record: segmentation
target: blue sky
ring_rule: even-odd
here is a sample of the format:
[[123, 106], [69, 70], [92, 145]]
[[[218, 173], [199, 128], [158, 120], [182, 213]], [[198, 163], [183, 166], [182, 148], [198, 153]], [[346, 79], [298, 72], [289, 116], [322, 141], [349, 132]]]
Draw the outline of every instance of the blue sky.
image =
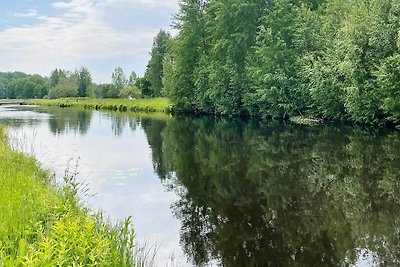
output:
[[160, 29], [170, 30], [171, 18], [178, 10], [178, 0], [70, 0], [62, 1], [36, 0], [0, 0], [0, 72], [13, 71], [20, 71], [48, 76], [53, 69], [58, 68], [73, 70], [82, 66], [88, 68], [91, 72], [95, 82], [107, 82], [111, 80], [111, 74], [115, 67], [122, 67], [127, 75], [133, 71], [142, 76], [146, 66], [154, 37]]

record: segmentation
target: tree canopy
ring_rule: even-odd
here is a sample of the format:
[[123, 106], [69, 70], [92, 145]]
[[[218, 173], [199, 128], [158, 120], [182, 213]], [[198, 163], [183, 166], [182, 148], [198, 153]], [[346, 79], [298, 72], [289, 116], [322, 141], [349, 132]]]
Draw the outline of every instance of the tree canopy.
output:
[[163, 86], [162, 82], [163, 72], [163, 64], [164, 58], [167, 52], [167, 46], [169, 41], [171, 37], [170, 34], [163, 30], [161, 30], [154, 39], [153, 46], [151, 53], [151, 57], [146, 69], [145, 73], [144, 78], [148, 81], [149, 85], [147, 89], [144, 93], [145, 96], [159, 97], [163, 95]]
[[229, 0], [181, 0], [179, 13], [175, 17], [174, 24], [179, 33], [169, 43], [167, 53], [164, 58], [162, 75], [163, 89], [180, 111], [233, 115], [247, 115], [261, 117], [286, 118], [299, 115], [332, 120], [349, 120], [360, 123], [377, 124], [400, 123], [400, 69], [399, 58], [400, 2], [388, 0], [335, 0], [331, 1], [319, 0]]

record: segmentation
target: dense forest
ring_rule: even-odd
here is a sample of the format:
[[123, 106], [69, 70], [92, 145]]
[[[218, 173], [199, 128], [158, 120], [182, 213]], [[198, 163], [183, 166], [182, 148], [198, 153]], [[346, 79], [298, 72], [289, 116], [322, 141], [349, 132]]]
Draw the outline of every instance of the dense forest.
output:
[[400, 120], [400, 41], [399, 36], [400, 2], [389, 0], [212, 0], [182, 0], [174, 24], [178, 32], [177, 36], [168, 42], [168, 50], [163, 61], [163, 93], [170, 98], [178, 109], [192, 112], [229, 115], [244, 115], [279, 118], [286, 118], [297, 115], [334, 120], [345, 120], [369, 124], [398, 124]]

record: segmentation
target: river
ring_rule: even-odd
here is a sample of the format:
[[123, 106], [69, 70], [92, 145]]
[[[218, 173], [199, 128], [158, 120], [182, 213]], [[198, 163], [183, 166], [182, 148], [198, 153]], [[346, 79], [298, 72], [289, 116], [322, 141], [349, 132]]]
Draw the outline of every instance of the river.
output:
[[302, 126], [273, 121], [248, 121], [233, 119], [174, 117], [162, 114], [141, 114], [26, 106], [1, 106], [0, 111], [0, 123], [9, 125], [10, 143], [18, 149], [35, 156], [44, 167], [53, 171], [58, 180], [66, 170], [77, 173], [78, 179], [86, 184], [88, 191], [81, 201], [94, 210], [101, 209], [114, 221], [132, 215], [138, 242], [158, 247], [156, 262], [158, 266], [400, 266], [400, 131], [338, 125]]

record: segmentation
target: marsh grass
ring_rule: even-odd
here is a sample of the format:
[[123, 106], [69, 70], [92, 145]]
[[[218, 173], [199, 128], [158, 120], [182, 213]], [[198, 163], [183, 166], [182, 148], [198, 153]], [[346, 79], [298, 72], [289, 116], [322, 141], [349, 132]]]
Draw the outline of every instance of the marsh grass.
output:
[[173, 113], [173, 107], [169, 99], [165, 98], [137, 99], [130, 100], [124, 99], [100, 99], [78, 98], [62, 98], [64, 99], [44, 100], [31, 100], [26, 102], [29, 104], [47, 106], [72, 107], [78, 107], [87, 109], [106, 110], [124, 111], [145, 112], [156, 112]]
[[11, 149], [16, 152], [22, 152], [27, 155], [32, 156], [34, 156], [36, 151], [35, 144], [36, 144], [35, 140], [37, 135], [37, 131], [31, 132], [33, 133], [28, 133], [25, 131], [14, 131], [16, 132], [9, 133], [7, 134], [7, 138], [8, 144]]
[[101, 212], [93, 213], [87, 208], [82, 207], [77, 196], [86, 190], [82, 185], [76, 181], [77, 171], [73, 169], [66, 171], [63, 186], [56, 186], [51, 181], [49, 173], [41, 169], [38, 163], [34, 158], [12, 150], [9, 146], [4, 132], [4, 128], [0, 127], [0, 266], [155, 266], [154, 260], [156, 252], [135, 245], [135, 237], [131, 217], [117, 223], [111, 223]]

